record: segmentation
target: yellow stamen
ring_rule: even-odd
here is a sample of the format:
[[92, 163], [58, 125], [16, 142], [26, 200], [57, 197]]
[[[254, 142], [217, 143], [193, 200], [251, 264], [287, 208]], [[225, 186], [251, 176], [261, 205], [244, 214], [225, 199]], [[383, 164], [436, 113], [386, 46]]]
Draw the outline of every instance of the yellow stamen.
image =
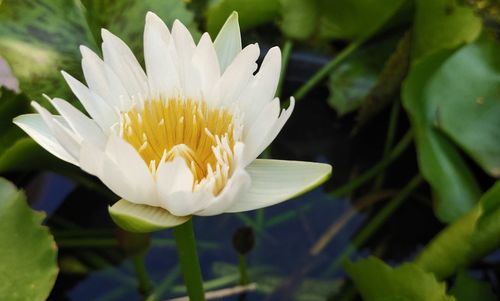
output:
[[154, 173], [162, 160], [170, 161], [179, 155], [183, 158], [193, 174], [195, 181], [193, 187], [207, 177], [212, 177], [215, 182], [213, 194], [218, 194], [224, 186], [231, 172], [233, 163], [233, 151], [235, 140], [233, 136], [234, 127], [232, 114], [229, 110], [222, 108], [217, 109], [209, 108], [206, 103], [189, 100], [167, 99], [169, 100], [159, 99], [145, 102], [141, 110], [135, 108], [123, 114], [121, 126], [121, 132], [125, 140], [135, 147], [152, 172]]

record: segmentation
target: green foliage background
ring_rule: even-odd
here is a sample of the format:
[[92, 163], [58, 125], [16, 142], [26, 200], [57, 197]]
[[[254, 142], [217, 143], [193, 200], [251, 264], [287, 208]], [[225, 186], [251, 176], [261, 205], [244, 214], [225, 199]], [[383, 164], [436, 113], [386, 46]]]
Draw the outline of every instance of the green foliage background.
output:
[[[86, 0], [2, 0], [0, 4], [0, 57], [7, 62], [20, 85], [19, 94], [3, 87], [0, 96], [0, 172], [5, 175], [50, 170], [67, 176], [80, 185], [101, 191], [108, 199], [114, 198], [93, 179], [82, 175], [80, 171], [52, 158], [11, 123], [13, 117], [30, 111], [30, 99], [44, 102], [42, 94], [64, 98], [79, 106], [59, 73], [62, 69], [81, 79], [79, 45], [85, 45], [97, 51], [100, 47], [100, 28], [106, 28], [120, 36], [140, 58], [142, 51], [142, 35], [145, 12], [152, 10], [170, 25], [176, 19], [182, 20], [198, 40], [200, 32], [207, 31], [214, 37], [229, 14], [238, 10], [243, 34], [268, 40], [282, 46], [285, 64], [294, 48], [325, 54], [332, 59], [293, 94], [302, 103], [308, 103], [311, 90], [327, 87], [329, 95], [323, 100], [340, 116], [357, 116], [354, 131], [361, 131], [382, 112], [392, 106], [396, 112], [402, 107], [410, 125], [406, 137], [413, 139], [419, 172], [431, 191], [434, 215], [447, 226], [430, 241], [414, 259], [393, 267], [374, 257], [354, 262], [344, 260], [354, 249], [347, 249], [334, 265], [342, 262], [364, 300], [471, 300], [478, 293], [483, 300], [495, 300], [489, 284], [470, 277], [464, 269], [500, 247], [500, 127], [500, 5], [497, 1], [453, 0], [265, 0], [248, 1], [240, 0], [189, 1], [173, 0], [120, 1]], [[57, 275], [56, 252], [52, 235], [40, 225], [42, 218], [27, 207], [24, 195], [3, 178], [0, 182], [0, 275], [8, 274], [14, 278], [0, 281], [0, 296], [12, 296], [12, 300], [42, 300], [48, 296]], [[373, 179], [398, 157], [411, 140], [402, 139], [399, 145], [394, 143], [394, 133], [389, 128], [386, 151], [378, 163], [359, 177], [330, 193], [334, 196], [346, 196]], [[371, 219], [361, 231], [367, 237], [353, 240], [353, 248], [362, 246], [366, 240], [397, 208], [407, 194], [403, 194]], [[241, 221], [265, 233], [259, 222], [240, 214]], [[304, 281], [297, 290], [296, 299], [308, 289]], [[276, 286], [264, 287], [262, 293], [270, 293]], [[280, 282], [256, 271], [263, 279]], [[325, 287], [324, 279], [311, 285]]]

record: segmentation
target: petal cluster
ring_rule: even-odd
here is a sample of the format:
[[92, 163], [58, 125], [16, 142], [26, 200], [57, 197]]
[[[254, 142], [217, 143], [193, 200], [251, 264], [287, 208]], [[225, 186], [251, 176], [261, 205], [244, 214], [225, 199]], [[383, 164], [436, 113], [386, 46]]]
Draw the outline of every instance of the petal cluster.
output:
[[59, 114], [55, 116], [36, 102], [31, 103], [38, 113], [19, 116], [14, 121], [38, 143], [54, 155], [96, 176], [122, 199], [115, 207], [116, 216], [137, 215], [154, 216], [155, 223], [166, 215], [169, 224], [181, 223], [191, 215], [210, 215], [256, 209], [281, 202], [315, 186], [326, 179], [332, 170], [329, 165], [316, 163], [255, 159], [276, 137], [292, 113], [295, 101], [291, 97], [289, 109], [281, 110], [279, 99], [274, 97], [280, 76], [281, 54], [278, 47], [270, 48], [259, 68], [256, 62], [260, 55], [258, 44], [251, 44], [242, 49], [237, 13], [230, 16], [214, 41], [205, 32], [197, 43], [183, 24], [176, 20], [170, 30], [158, 16], [148, 12], [144, 33], [144, 69], [128, 47], [120, 38], [102, 29], [102, 58], [85, 46], [81, 47], [83, 73], [86, 85], [63, 71], [65, 80], [88, 114], [84, 114], [63, 99], [47, 97]]

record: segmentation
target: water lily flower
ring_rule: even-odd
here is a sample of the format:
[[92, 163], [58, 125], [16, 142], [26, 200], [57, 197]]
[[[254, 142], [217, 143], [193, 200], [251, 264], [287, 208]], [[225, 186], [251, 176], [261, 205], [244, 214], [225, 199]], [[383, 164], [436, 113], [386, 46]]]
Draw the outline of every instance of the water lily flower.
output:
[[196, 44], [187, 28], [179, 21], [174, 21], [171, 31], [159, 17], [150, 12], [146, 17], [144, 36], [144, 51], [145, 71], [127, 45], [119, 38], [106, 30], [102, 30], [102, 45], [103, 59], [87, 47], [81, 45], [82, 67], [86, 85], [63, 71], [63, 77], [90, 117], [80, 111], [63, 99], [46, 97], [60, 115], [54, 115], [35, 101], [31, 104], [38, 113], [19, 116], [13, 121], [43, 147], [58, 158], [75, 165], [98, 178], [122, 199], [109, 208], [112, 217], [121, 226], [132, 231], [149, 231], [178, 225], [185, 222], [193, 215], [205, 216], [258, 209], [285, 201], [324, 182], [332, 171], [328, 164], [293, 161], [256, 159], [259, 155], [276, 137], [292, 113], [295, 101], [292, 96], [288, 109], [281, 110], [279, 98], [274, 98], [280, 76], [281, 56], [279, 47], [270, 48], [257, 73], [260, 50], [258, 44], [251, 44], [242, 49], [237, 13], [230, 16], [214, 41], [205, 32]]

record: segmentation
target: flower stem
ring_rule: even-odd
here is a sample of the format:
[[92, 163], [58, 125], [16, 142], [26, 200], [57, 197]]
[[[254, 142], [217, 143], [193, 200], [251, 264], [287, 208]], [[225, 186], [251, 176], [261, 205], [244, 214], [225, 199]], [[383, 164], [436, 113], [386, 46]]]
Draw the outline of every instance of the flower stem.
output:
[[138, 282], [138, 286], [139, 292], [141, 296], [146, 297], [151, 293], [152, 289], [153, 288], [145, 266], [144, 255], [145, 254], [140, 254], [132, 257], [132, 259]]
[[181, 225], [177, 226], [172, 230], [175, 238], [177, 250], [187, 291], [190, 300], [203, 301], [205, 300], [205, 296], [203, 287], [203, 283], [199, 261], [197, 253], [194, 232], [192, 222], [192, 218], [189, 221]]
[[345, 48], [339, 53], [329, 62], [318, 71], [305, 83], [293, 94], [296, 100], [299, 101], [326, 76], [330, 73], [329, 72], [345, 59], [361, 45], [364, 41], [364, 39], [360, 39], [355, 41], [354, 41]]
[[239, 254], [238, 255], [239, 264], [240, 280], [240, 285], [246, 285], [250, 283], [248, 274], [247, 269], [246, 259], [245, 255]]

